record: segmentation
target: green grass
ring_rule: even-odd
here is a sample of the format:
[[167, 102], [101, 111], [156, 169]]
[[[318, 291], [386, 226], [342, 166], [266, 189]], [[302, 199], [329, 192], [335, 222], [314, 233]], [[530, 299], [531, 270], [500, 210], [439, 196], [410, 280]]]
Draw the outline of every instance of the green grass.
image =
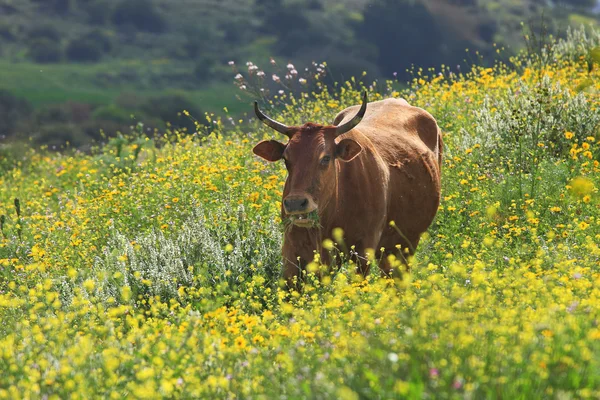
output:
[[229, 83], [218, 82], [196, 89], [175, 89], [170, 85], [163, 82], [159, 86], [153, 83], [154, 77], [159, 77], [167, 68], [171, 73], [180, 74], [190, 73], [194, 66], [188, 65], [179, 66], [163, 60], [154, 62], [128, 61], [109, 62], [94, 64], [74, 64], [70, 63], [42, 65], [24, 62], [14, 63], [0, 60], [0, 89], [6, 89], [18, 96], [26, 98], [36, 107], [69, 101], [87, 103], [95, 105], [104, 105], [113, 103], [121, 93], [133, 93], [142, 98], [155, 96], [174, 91], [185, 94], [204, 111], [222, 113], [222, 109], [227, 106], [232, 113], [240, 113], [250, 109], [247, 105], [236, 100], [235, 95], [239, 90]]

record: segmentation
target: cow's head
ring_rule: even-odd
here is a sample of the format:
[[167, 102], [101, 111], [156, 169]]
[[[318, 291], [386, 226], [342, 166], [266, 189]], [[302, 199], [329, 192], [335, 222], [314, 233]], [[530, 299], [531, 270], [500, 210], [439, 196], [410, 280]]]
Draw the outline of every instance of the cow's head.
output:
[[262, 141], [253, 148], [254, 153], [268, 161], [274, 162], [283, 159], [288, 171], [288, 177], [285, 185], [282, 204], [284, 213], [294, 225], [302, 227], [313, 227], [315, 221], [311, 218], [319, 209], [323, 209], [335, 193], [337, 182], [336, 160], [347, 162], [355, 158], [362, 150], [361, 145], [352, 139], [344, 139], [336, 143], [336, 138], [354, 128], [361, 120], [365, 113], [367, 105], [367, 95], [365, 91], [362, 105], [357, 114], [349, 121], [339, 126], [326, 126], [309, 123], [299, 126], [290, 127], [273, 120], [261, 112], [255, 101], [255, 113], [262, 122], [279, 132], [285, 134], [289, 139], [286, 144], [273, 140]]

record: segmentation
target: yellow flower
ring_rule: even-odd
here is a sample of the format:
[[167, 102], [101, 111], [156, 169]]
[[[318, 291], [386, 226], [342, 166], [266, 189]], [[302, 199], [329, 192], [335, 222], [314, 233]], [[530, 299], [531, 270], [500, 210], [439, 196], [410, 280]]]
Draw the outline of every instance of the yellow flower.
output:
[[238, 336], [234, 341], [235, 347], [238, 349], [243, 350], [247, 348], [247, 342], [245, 338], [241, 336]]
[[585, 195], [589, 195], [593, 192], [595, 188], [594, 183], [590, 179], [583, 177], [577, 177], [570, 182], [570, 189], [573, 194], [579, 197], [584, 197]]
[[95, 287], [95, 283], [94, 280], [90, 279], [88, 279], [84, 281], [83, 285], [85, 289], [89, 292], [91, 292], [93, 291]]
[[575, 136], [574, 135], [572, 132], [568, 131], [566, 131], [564, 135], [565, 135], [565, 138], [570, 140], [571, 139]]

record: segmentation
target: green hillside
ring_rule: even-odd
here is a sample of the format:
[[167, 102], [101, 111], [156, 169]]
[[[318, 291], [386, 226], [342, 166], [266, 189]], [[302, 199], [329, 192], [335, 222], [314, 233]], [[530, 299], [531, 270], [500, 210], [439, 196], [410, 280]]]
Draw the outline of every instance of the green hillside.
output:
[[[273, 95], [279, 90], [296, 91], [297, 76], [290, 76], [283, 87], [270, 80], [273, 73], [286, 77], [285, 67], [290, 61], [302, 75], [313, 61], [327, 63], [326, 73], [329, 84], [368, 72], [368, 78], [409, 80], [412, 67], [428, 68], [445, 64], [453, 69], [466, 71], [473, 65], [488, 65], [498, 58], [506, 60], [524, 46], [523, 35], [529, 30], [543, 37], [565, 31], [569, 25], [596, 24], [599, 17], [591, 11], [594, 1], [580, 0], [553, 2], [534, 0], [509, 2], [488, 0], [425, 0], [421, 1], [363, 0], [328, 1], [322, 0], [184, 0], [175, 2], [167, 0], [3, 0], [0, 6], [0, 122], [0, 138], [21, 139], [31, 138], [38, 144], [57, 144], [67, 141], [78, 147], [98, 137], [100, 128], [113, 135], [116, 130], [128, 131], [131, 124], [144, 121], [147, 127], [163, 129], [167, 121], [193, 129], [193, 124], [177, 116], [177, 112], [190, 107], [198, 120], [204, 121], [204, 111], [220, 113], [225, 105], [236, 118], [242, 114], [255, 93], [241, 93], [230, 85], [237, 72], [247, 75], [245, 63], [251, 60], [266, 73], [261, 85]], [[268, 62], [273, 56], [280, 67], [275, 68]], [[235, 61], [239, 71], [233, 71], [228, 61]]]

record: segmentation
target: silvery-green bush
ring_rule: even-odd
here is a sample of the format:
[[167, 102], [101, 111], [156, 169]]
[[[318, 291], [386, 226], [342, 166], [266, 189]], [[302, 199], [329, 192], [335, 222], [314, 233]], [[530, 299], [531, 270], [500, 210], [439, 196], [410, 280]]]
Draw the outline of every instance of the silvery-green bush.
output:
[[581, 26], [578, 28], [567, 28], [566, 37], [557, 41], [553, 48], [555, 54], [574, 60], [579, 60], [581, 56], [587, 57], [591, 49], [596, 48], [600, 45], [600, 30], [593, 27], [587, 27]]
[[573, 132], [576, 139], [583, 140], [589, 136], [594, 136], [600, 124], [600, 110], [594, 108], [582, 93], [574, 93], [553, 82], [550, 77], [545, 76], [532, 85], [520, 80], [515, 90], [509, 89], [506, 95], [501, 98], [487, 98], [481, 108], [475, 112], [475, 126], [473, 134], [465, 134], [465, 145], [470, 146], [478, 143], [484, 148], [512, 157], [519, 147], [530, 156], [535, 156], [540, 151], [548, 155], [562, 155], [570, 149], [570, 143], [563, 134], [567, 131]]
[[[200, 280], [216, 285], [225, 282], [233, 291], [238, 284], [257, 274], [267, 278], [266, 285], [275, 285], [279, 278], [281, 258], [281, 236], [280, 227], [273, 221], [259, 218], [251, 220], [246, 214], [244, 209], [242, 205], [234, 212], [237, 217], [235, 223], [214, 225], [214, 221], [226, 220], [220, 211], [213, 215], [198, 208], [189, 219], [185, 221], [179, 231], [168, 236], [159, 230], [135, 237], [128, 237], [118, 232], [113, 235], [101, 256], [95, 260], [93, 268], [100, 295], [106, 298], [112, 297], [118, 301], [121, 297], [122, 287], [130, 287], [134, 301], [140, 295], [147, 297], [159, 296], [163, 299], [177, 298], [180, 286], [192, 287]], [[229, 216], [233, 210], [224, 210]]]

